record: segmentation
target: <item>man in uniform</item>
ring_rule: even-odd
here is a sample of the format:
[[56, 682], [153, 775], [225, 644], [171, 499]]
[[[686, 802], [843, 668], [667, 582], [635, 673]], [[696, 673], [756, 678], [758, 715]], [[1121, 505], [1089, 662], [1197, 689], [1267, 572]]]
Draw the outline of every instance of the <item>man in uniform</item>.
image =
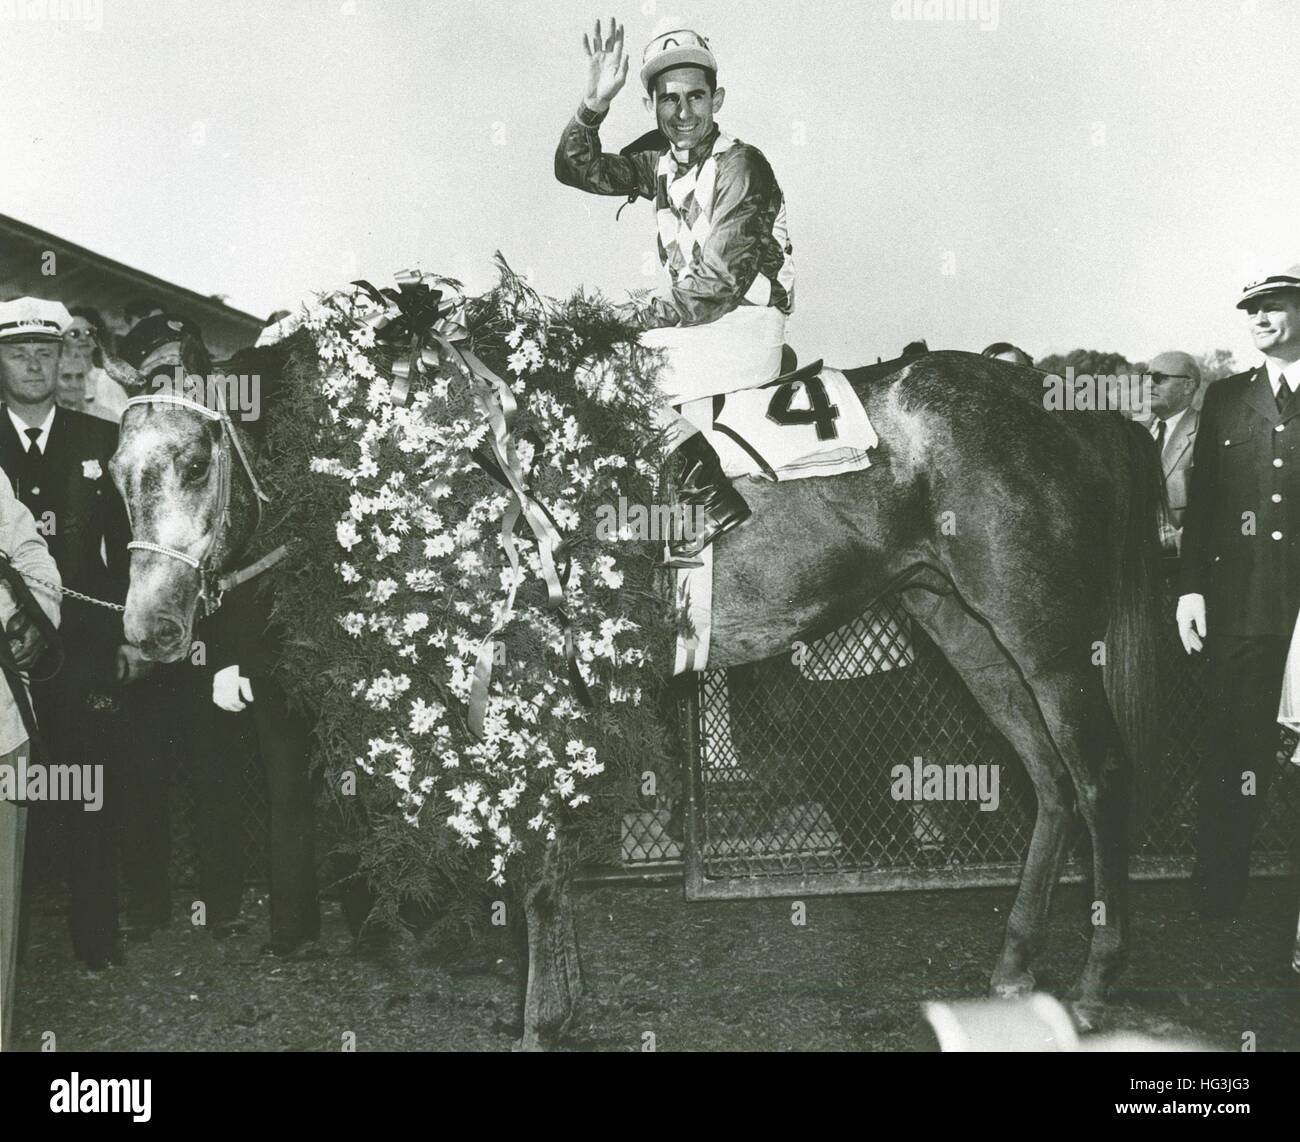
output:
[[[0, 417], [0, 465], [47, 542], [65, 587], [108, 601], [121, 602], [126, 595], [128, 526], [124, 509], [109, 477], [108, 464], [117, 444], [117, 426], [55, 404], [64, 333], [72, 319], [61, 303], [32, 298], [0, 303], [0, 390], [5, 402]], [[123, 638], [121, 617], [108, 609], [77, 601], [63, 608], [64, 663], [54, 678], [32, 685], [33, 706], [54, 764], [104, 765], [104, 800], [99, 812], [84, 812], [80, 803], [56, 806], [68, 844], [72, 936], [75, 953], [94, 970], [122, 957], [117, 924], [117, 867], [114, 826], [122, 810], [118, 729], [111, 714], [117, 682], [140, 678], [149, 666]]]
[[673, 560], [686, 564], [715, 538], [747, 520], [751, 510], [723, 474], [718, 457], [703, 435], [671, 407], [696, 399], [762, 385], [779, 375], [786, 318], [793, 306], [793, 270], [784, 199], [771, 168], [759, 149], [725, 135], [714, 121], [726, 94], [717, 84], [717, 62], [706, 38], [690, 30], [670, 31], [653, 39], [644, 52], [640, 79], [665, 144], [626, 154], [603, 153], [598, 128], [626, 79], [629, 61], [623, 50], [624, 29], [612, 20], [608, 38], [596, 23], [594, 41], [584, 37], [589, 72], [582, 102], [562, 135], [554, 161], [558, 180], [593, 194], [644, 197], [655, 202], [658, 220], [658, 252], [671, 280], [667, 292], [644, 305], [634, 304], [629, 317], [642, 329], [641, 344], [666, 351], [659, 381], [665, 399], [656, 419], [678, 461], [682, 501], [703, 524], [693, 535], [676, 537], [671, 545]]
[[1288, 644], [1300, 605], [1300, 397], [1300, 268], [1300, 263], [1248, 284], [1237, 305], [1248, 313], [1252, 337], [1265, 359], [1259, 366], [1214, 384], [1207, 390], [1194, 447], [1182, 542], [1181, 593], [1177, 610], [1179, 633], [1187, 653], [1208, 649], [1212, 691], [1212, 732], [1199, 778], [1197, 860], [1192, 889], [1198, 911], [1206, 919], [1234, 919], [1247, 888], [1251, 839], [1261, 802], [1276, 764], [1279, 698]]

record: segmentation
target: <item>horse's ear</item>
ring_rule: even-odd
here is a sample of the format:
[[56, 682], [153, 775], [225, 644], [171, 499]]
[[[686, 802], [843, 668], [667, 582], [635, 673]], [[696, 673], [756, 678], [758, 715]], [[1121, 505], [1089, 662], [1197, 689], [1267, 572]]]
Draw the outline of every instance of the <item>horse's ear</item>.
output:
[[134, 393], [144, 389], [145, 385], [145, 379], [139, 371], [126, 362], [104, 351], [103, 355], [104, 369], [111, 379], [128, 391]]

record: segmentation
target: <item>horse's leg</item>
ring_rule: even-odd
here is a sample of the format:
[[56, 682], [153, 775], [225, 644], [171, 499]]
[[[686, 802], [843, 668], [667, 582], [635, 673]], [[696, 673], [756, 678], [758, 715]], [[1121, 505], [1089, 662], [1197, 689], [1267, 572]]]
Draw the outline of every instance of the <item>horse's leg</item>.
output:
[[524, 892], [524, 907], [527, 926], [528, 966], [523, 1008], [523, 1034], [518, 1046], [523, 1051], [543, 1050], [566, 1032], [583, 989], [583, 979], [574, 914], [571, 883], [564, 861], [564, 842], [559, 838], [547, 846], [540, 875]]
[[939, 596], [917, 589], [902, 593], [903, 604], [931, 636], [991, 720], [1019, 755], [1034, 786], [1038, 805], [1033, 832], [1016, 898], [1008, 920], [1003, 950], [990, 982], [993, 995], [1003, 997], [1025, 994], [1033, 990], [1032, 960], [1040, 945], [1053, 892], [1064, 860], [1074, 799], [1073, 786], [1031, 694], [1015, 665], [987, 629], [953, 594]]

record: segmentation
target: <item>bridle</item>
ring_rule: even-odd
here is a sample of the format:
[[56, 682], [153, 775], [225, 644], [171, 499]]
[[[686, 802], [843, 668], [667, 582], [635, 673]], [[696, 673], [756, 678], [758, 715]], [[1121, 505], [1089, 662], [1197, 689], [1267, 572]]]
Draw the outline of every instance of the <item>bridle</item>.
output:
[[127, 402], [127, 409], [136, 405], [170, 405], [183, 408], [220, 424], [221, 430], [217, 451], [218, 507], [215, 524], [203, 554], [197, 558], [177, 549], [148, 541], [132, 539], [126, 549], [155, 553], [181, 562], [197, 572], [199, 578], [198, 617], [205, 617], [218, 610], [224, 593], [260, 574], [282, 560], [288, 551], [288, 544], [283, 544], [242, 569], [224, 574], [213, 568], [212, 561], [229, 526], [233, 464], [231, 458], [232, 451], [253, 491], [256, 510], [253, 535], [261, 524], [263, 505], [271, 501], [260, 486], [243, 446], [226, 410], [219, 386], [216, 386], [216, 409], [177, 393], [157, 392], [133, 396]]

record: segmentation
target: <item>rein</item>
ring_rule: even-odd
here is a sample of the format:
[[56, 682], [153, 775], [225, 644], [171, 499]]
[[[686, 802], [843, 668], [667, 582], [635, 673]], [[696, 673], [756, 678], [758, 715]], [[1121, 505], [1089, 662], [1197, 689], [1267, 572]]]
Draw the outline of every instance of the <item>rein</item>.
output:
[[232, 450], [254, 494], [257, 515], [253, 529], [254, 535], [261, 522], [263, 506], [271, 500], [260, 486], [244, 448], [226, 410], [219, 386], [216, 390], [216, 409], [181, 395], [161, 392], [137, 395], [127, 400], [127, 408], [137, 405], [173, 405], [199, 414], [221, 425], [221, 438], [217, 453], [219, 500], [218, 520], [202, 556], [197, 558], [177, 549], [148, 541], [132, 540], [127, 545], [128, 550], [143, 550], [180, 561], [198, 573], [200, 617], [211, 615], [218, 609], [225, 592], [246, 582], [279, 563], [288, 554], [289, 544], [281, 545], [252, 563], [236, 571], [220, 574], [212, 568], [212, 559], [229, 524], [232, 467], [231, 455]]

